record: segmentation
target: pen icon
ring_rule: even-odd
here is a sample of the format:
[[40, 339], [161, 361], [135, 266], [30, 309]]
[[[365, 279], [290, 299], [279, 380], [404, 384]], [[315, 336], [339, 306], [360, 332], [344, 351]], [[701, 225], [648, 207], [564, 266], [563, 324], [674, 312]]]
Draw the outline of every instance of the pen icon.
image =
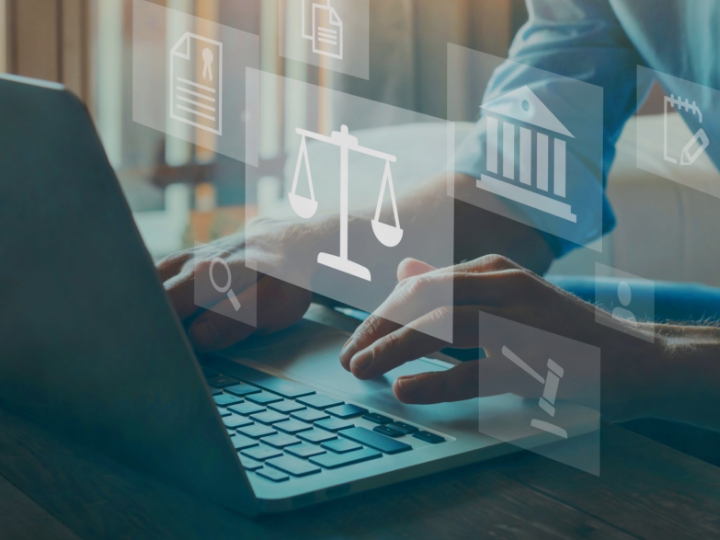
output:
[[[670, 109], [683, 110], [698, 118], [699, 124], [703, 124], [703, 116], [702, 112], [694, 100], [691, 105], [688, 99], [683, 100], [680, 96], [676, 97], [672, 95], [664, 98], [664, 160], [673, 164], [678, 164], [678, 160], [672, 156], [669, 148], [668, 115]], [[695, 163], [711, 143], [704, 129], [700, 128], [684, 147], [680, 154], [680, 166], [689, 166]]]
[[[710, 143], [709, 139], [704, 130], [701, 128], [682, 150], [680, 165], [692, 165], [702, 154], [709, 145]], [[690, 152], [697, 143], [699, 144], [692, 154]]]

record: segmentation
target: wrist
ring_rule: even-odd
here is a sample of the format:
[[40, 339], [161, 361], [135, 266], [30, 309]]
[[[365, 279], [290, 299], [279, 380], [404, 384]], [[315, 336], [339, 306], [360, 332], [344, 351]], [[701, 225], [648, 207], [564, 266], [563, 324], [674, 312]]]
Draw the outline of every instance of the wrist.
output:
[[636, 339], [631, 343], [625, 340], [624, 350], [618, 354], [620, 364], [628, 367], [615, 374], [627, 378], [622, 413], [617, 420], [645, 417], [660, 418], [699, 425], [717, 427], [716, 411], [720, 405], [720, 399], [717, 390], [720, 386], [720, 329], [712, 327], [673, 326], [669, 325], [644, 325], [652, 328], [655, 338], [653, 343], [644, 343]]
[[608, 327], [605, 338], [601, 341], [602, 358], [601, 362], [602, 408], [603, 415], [610, 421], [622, 421], [639, 418], [656, 416], [658, 408], [665, 398], [672, 390], [669, 386], [673, 383], [666, 377], [666, 369], [668, 354], [666, 341], [655, 333], [658, 325], [646, 323], [632, 328], [633, 332], [628, 333]]

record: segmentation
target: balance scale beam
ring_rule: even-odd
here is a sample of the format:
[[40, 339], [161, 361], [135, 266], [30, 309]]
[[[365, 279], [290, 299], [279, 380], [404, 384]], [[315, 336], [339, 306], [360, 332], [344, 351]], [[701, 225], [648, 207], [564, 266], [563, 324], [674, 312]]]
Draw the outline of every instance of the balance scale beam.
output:
[[340, 147], [345, 147], [351, 150], [373, 157], [394, 163], [397, 163], [397, 157], [371, 149], [360, 146], [357, 143], [357, 139], [353, 137], [355, 144], [344, 144], [333, 137], [326, 136], [312, 132], [297, 127], [296, 133], [303, 136], [329, 144]]

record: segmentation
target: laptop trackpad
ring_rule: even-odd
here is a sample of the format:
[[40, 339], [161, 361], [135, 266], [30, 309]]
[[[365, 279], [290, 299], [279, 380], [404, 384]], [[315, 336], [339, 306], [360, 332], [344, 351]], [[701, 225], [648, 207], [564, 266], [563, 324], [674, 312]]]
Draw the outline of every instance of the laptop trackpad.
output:
[[289, 378], [332, 393], [342, 392], [350, 396], [359, 396], [390, 389], [395, 379], [402, 376], [449, 369], [449, 365], [434, 360], [424, 359], [410, 362], [389, 372], [382, 377], [369, 381], [362, 381], [357, 379], [343, 368], [339, 361], [339, 354], [348, 337], [346, 333], [333, 328], [309, 323], [303, 331], [279, 340], [275, 339], [273, 344], [257, 343], [255, 347], [235, 349], [230, 356], [241, 360], [246, 364], [264, 371], [272, 370], [284, 374]]

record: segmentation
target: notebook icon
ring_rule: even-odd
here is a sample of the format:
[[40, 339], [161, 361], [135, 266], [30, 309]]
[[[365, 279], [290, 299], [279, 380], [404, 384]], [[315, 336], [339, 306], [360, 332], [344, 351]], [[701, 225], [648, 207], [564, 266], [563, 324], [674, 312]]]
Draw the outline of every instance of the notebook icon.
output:
[[343, 59], [343, 50], [344, 28], [343, 22], [337, 12], [332, 6], [316, 3], [311, 3], [311, 15], [308, 11], [308, 0], [303, 0], [302, 19], [302, 37], [312, 41], [314, 53], [341, 60]]
[[223, 43], [191, 33], [187, 31], [172, 48], [170, 56], [170, 118], [199, 128], [219, 136], [222, 136], [222, 104]]

